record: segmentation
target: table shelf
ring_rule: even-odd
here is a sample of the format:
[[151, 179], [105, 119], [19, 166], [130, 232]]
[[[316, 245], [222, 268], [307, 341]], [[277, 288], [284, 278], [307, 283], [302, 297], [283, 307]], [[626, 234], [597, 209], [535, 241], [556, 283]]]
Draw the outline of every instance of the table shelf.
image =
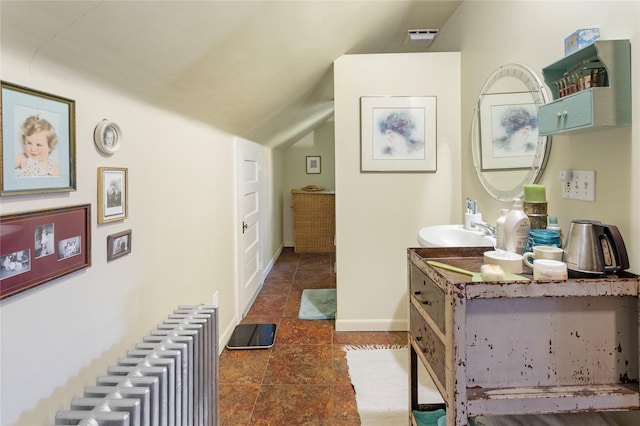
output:
[[410, 393], [412, 410], [418, 408], [416, 383], [412, 378], [419, 362], [424, 365], [447, 405], [447, 425], [467, 425], [467, 418], [486, 415], [502, 415], [640, 410], [638, 326], [640, 322], [638, 298], [639, 277], [628, 273], [597, 279], [571, 279], [566, 281], [492, 282], [473, 282], [465, 275], [433, 267], [425, 261], [436, 260], [470, 270], [479, 270], [485, 248], [444, 249], [434, 248], [408, 249], [410, 320]]

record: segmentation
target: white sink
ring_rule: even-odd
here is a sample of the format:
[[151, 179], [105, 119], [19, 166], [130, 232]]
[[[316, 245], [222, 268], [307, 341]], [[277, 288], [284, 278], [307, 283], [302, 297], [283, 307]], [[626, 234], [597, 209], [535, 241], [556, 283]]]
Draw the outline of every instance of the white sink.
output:
[[418, 234], [418, 241], [421, 246], [426, 247], [456, 247], [495, 246], [495, 239], [481, 231], [471, 231], [464, 228], [464, 225], [439, 225], [426, 227], [421, 229]]

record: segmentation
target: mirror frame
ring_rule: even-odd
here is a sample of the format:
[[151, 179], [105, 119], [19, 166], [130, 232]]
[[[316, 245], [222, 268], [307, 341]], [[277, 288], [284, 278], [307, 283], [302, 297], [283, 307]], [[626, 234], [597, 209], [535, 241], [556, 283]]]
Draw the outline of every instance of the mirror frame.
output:
[[[515, 198], [522, 197], [524, 190], [524, 185], [538, 182], [543, 172], [547, 162], [551, 146], [551, 136], [538, 136], [535, 153], [531, 166], [520, 170], [506, 169], [487, 171], [482, 169], [482, 149], [480, 113], [483, 99], [485, 95], [492, 95], [504, 93], [521, 93], [530, 94], [537, 107], [548, 102], [549, 98], [541, 81], [532, 70], [521, 64], [510, 63], [500, 67], [491, 74], [484, 84], [476, 102], [473, 117], [471, 131], [471, 137], [473, 160], [477, 175], [486, 191], [498, 201], [511, 201]], [[507, 189], [498, 188], [488, 177], [488, 173], [497, 174], [512, 173], [515, 171], [524, 175], [517, 184]], [[529, 91], [517, 92], [501, 92], [492, 91], [492, 87], [502, 79], [507, 77], [519, 79]]]

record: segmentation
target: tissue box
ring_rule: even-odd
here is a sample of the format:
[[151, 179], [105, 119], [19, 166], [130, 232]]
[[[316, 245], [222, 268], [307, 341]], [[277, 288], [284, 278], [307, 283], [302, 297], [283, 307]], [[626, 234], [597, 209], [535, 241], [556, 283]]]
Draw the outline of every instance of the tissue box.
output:
[[590, 28], [588, 29], [580, 29], [576, 31], [567, 37], [564, 42], [564, 52], [566, 56], [589, 45], [593, 43], [600, 38], [600, 28]]

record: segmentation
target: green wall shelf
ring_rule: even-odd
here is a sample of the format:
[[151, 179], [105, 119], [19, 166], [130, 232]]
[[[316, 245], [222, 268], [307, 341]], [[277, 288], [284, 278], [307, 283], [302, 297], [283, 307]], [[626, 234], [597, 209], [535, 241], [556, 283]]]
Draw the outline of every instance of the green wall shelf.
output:
[[[539, 135], [548, 135], [601, 129], [611, 127], [631, 125], [631, 53], [629, 40], [600, 40], [544, 68], [543, 75], [545, 82], [551, 90], [553, 101], [539, 107]], [[579, 77], [588, 75], [586, 84], [581, 84]], [[599, 86], [585, 88], [585, 85]], [[596, 69], [601, 71], [593, 74]]]

